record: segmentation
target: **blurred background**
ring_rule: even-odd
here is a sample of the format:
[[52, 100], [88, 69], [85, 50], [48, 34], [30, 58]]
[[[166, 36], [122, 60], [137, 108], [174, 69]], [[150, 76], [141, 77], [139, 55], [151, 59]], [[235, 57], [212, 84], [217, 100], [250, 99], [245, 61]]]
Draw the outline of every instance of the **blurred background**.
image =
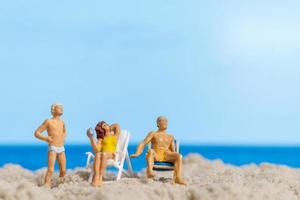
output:
[[[176, 0], [154, 1], [100, 1], [92, 0], [87, 2], [66, 0], [60, 1], [1, 1], [0, 12], [0, 89], [1, 93], [0, 106], [1, 116], [0, 137], [1, 149], [13, 145], [46, 145], [33, 137], [33, 132], [45, 119], [50, 117], [50, 105], [55, 102], [63, 102], [65, 110], [64, 119], [68, 130], [67, 145], [88, 145], [85, 129], [95, 126], [98, 121], [104, 120], [110, 123], [119, 122], [122, 128], [132, 132], [131, 145], [138, 143], [151, 130], [156, 130], [156, 119], [160, 114], [169, 118], [169, 130], [186, 148], [187, 153], [191, 151], [191, 146], [200, 147], [194, 152], [203, 153], [203, 146], [217, 147], [252, 146], [266, 147], [283, 146], [293, 149], [291, 155], [292, 163], [279, 159], [275, 154], [274, 161], [270, 157], [274, 151], [262, 154], [262, 159], [252, 158], [242, 162], [235, 157], [228, 159], [221, 156], [226, 150], [214, 150], [215, 154], [204, 154], [211, 158], [220, 158], [236, 164], [267, 161], [289, 164], [293, 166], [300, 166], [300, 162], [293, 157], [300, 152], [296, 147], [300, 142], [299, 132], [300, 112], [300, 95], [298, 91], [300, 84], [300, 64], [299, 60], [300, 46], [300, 2], [295, 0], [283, 1], [272, 0], [243, 2], [236, 0], [220, 1], [182, 1]], [[235, 153], [229, 152], [228, 155], [244, 152], [239, 148], [235, 148]], [[283, 160], [287, 154], [280, 151]], [[252, 149], [248, 155], [253, 155]]]

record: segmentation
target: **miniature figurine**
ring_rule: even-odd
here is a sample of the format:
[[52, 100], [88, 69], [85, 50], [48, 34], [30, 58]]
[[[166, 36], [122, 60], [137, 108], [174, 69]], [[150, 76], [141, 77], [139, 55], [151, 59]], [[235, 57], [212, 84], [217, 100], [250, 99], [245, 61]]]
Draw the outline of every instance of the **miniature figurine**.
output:
[[[64, 121], [60, 118], [63, 114], [63, 104], [56, 103], [51, 106], [51, 113], [53, 117], [50, 119], [46, 119], [37, 129], [34, 133], [35, 137], [48, 143], [48, 167], [45, 178], [45, 186], [51, 187], [51, 177], [53, 173], [56, 159], [58, 160], [59, 167], [60, 171], [59, 177], [60, 177], [62, 181], [66, 173], [66, 159], [65, 152], [64, 143], [66, 136], [66, 130]], [[46, 129], [48, 133], [48, 136], [45, 136], [41, 133], [45, 131]]]
[[133, 158], [137, 157], [142, 154], [144, 148], [146, 144], [150, 142], [153, 148], [148, 151], [146, 155], [147, 165], [147, 177], [152, 178], [155, 176], [153, 172], [153, 165], [154, 161], [166, 162], [170, 162], [174, 163], [174, 172], [173, 179], [175, 183], [179, 184], [186, 185], [186, 181], [182, 179], [182, 155], [176, 152], [175, 151], [174, 141], [174, 137], [166, 132], [168, 125], [168, 121], [166, 117], [161, 116], [157, 118], [157, 123], [158, 131], [151, 131], [143, 141], [138, 146], [135, 154], [132, 154], [131, 157]]
[[107, 160], [110, 159], [115, 159], [115, 154], [117, 143], [120, 133], [120, 127], [118, 124], [114, 124], [110, 125], [103, 121], [101, 121], [96, 125], [95, 129], [97, 136], [98, 141], [97, 141], [93, 138], [93, 134], [91, 130], [89, 128], [87, 131], [87, 136], [89, 137], [91, 145], [95, 154], [94, 163], [93, 167], [94, 173], [92, 181], [92, 186], [97, 187], [101, 186], [103, 182], [103, 178], [107, 164]]

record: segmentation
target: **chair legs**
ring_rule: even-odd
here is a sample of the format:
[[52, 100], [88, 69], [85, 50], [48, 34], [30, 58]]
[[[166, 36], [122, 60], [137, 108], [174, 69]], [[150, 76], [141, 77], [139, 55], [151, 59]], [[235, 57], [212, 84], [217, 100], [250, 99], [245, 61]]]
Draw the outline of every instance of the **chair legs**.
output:
[[91, 170], [88, 181], [90, 184], [92, 181], [92, 180], [94, 173], [93, 169], [91, 169]]
[[119, 181], [121, 179], [122, 173], [123, 170], [121, 169], [119, 169], [116, 180]]
[[[116, 178], [117, 181], [121, 179], [123, 173], [127, 175], [131, 175], [133, 172], [131, 163], [129, 155], [127, 150], [125, 155], [122, 159], [120, 163], [122, 164], [118, 165], [114, 165], [115, 168], [119, 170], [118, 171]], [[88, 180], [89, 183], [91, 183], [93, 178], [94, 172], [93, 165], [92, 167], [91, 162], [94, 157], [87, 153], [88, 156], [86, 164], [86, 169], [90, 169], [90, 174]], [[123, 169], [125, 160], [126, 160], [127, 166], [128, 166], [128, 170]]]

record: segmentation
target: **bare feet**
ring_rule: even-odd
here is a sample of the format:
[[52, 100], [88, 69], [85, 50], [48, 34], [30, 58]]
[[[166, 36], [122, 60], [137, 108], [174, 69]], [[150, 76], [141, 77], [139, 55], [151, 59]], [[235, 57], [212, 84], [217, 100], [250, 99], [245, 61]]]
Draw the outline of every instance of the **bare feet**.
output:
[[183, 185], [187, 185], [187, 182], [181, 178], [176, 178], [174, 181], [174, 183]]
[[98, 180], [93, 180], [91, 184], [93, 187], [99, 187], [100, 185], [100, 181]]
[[65, 182], [65, 177], [59, 177], [59, 184], [61, 184]]
[[101, 182], [95, 183], [90, 184], [94, 187], [101, 187], [103, 183], [102, 184], [102, 180]]
[[155, 176], [155, 175], [152, 171], [147, 169], [147, 178], [154, 178]]
[[103, 181], [101, 179], [98, 186], [99, 187], [101, 187], [103, 185]]
[[51, 189], [51, 183], [44, 182], [46, 183], [43, 185], [45, 188]]
[[95, 177], [94, 180], [93, 180], [91, 185], [94, 187], [100, 187], [104, 184], [103, 183], [102, 177], [98, 178]]

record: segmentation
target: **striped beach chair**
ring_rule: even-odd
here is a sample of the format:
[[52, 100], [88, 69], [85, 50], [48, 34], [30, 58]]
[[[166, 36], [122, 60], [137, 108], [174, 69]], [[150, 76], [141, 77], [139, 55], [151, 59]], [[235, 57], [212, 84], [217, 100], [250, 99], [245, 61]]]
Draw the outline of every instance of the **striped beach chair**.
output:
[[[164, 162], [158, 161], [154, 161], [153, 170], [158, 171], [170, 171], [174, 170], [174, 163], [170, 162]], [[174, 140], [175, 152], [178, 152], [179, 154], [179, 142], [176, 140]], [[149, 143], [148, 146], [148, 150], [152, 149], [151, 143]]]

